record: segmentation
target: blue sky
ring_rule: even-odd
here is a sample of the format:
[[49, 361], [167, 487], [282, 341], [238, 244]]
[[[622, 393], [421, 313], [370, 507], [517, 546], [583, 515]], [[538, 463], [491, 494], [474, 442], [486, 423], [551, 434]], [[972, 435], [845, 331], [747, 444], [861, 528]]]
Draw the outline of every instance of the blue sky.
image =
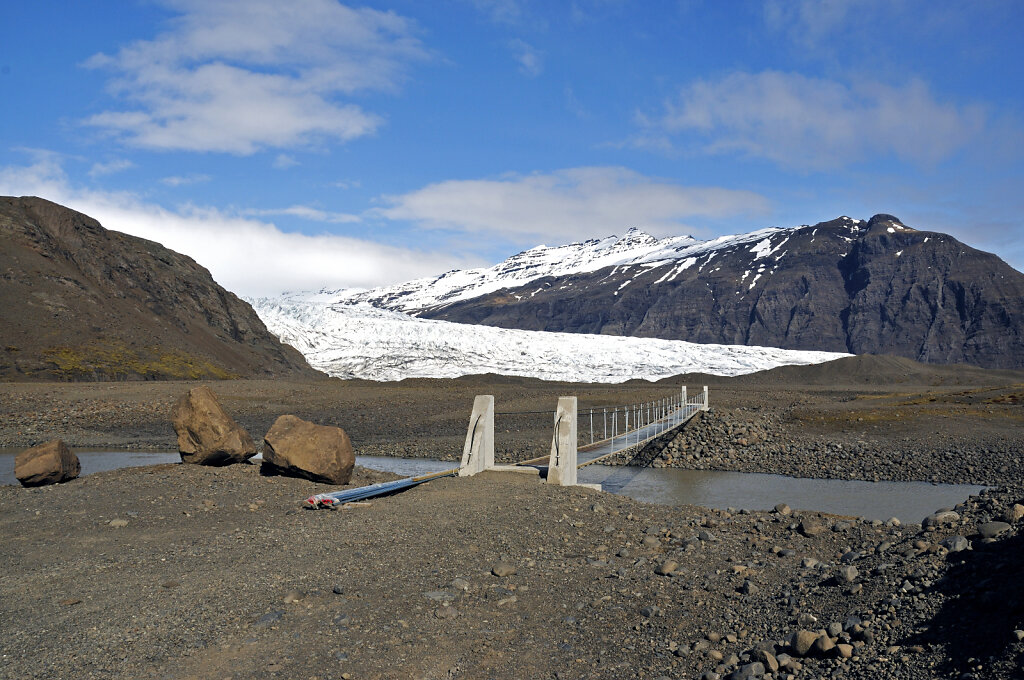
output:
[[81, 210], [113, 228], [162, 242], [208, 266], [220, 283], [245, 296], [308, 288], [379, 285], [495, 261], [538, 243], [557, 244], [641, 228], [660, 236], [688, 233], [702, 237], [888, 212], [917, 228], [947, 231], [1024, 269], [1024, 47], [1019, 39], [1024, 4], [1011, 0], [863, 0], [661, 1], [403, 0], [346, 5], [333, 0], [175, 0], [64, 2], [9, 3], [0, 30], [0, 194], [39, 195]]

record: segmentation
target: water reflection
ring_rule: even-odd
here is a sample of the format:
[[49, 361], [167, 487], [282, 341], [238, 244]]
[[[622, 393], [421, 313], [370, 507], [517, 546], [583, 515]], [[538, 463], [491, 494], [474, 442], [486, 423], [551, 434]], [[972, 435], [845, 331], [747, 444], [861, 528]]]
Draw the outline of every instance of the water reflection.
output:
[[923, 482], [875, 482], [795, 478], [771, 474], [665, 469], [588, 466], [579, 472], [579, 482], [601, 483], [603, 490], [625, 495], [641, 501], [664, 504], [690, 504], [719, 509], [736, 508], [755, 510], [769, 510], [782, 501], [794, 509], [815, 510], [837, 514], [885, 520], [895, 516], [904, 522], [918, 522], [938, 508], [952, 506], [983, 490], [984, 486], [934, 484]]

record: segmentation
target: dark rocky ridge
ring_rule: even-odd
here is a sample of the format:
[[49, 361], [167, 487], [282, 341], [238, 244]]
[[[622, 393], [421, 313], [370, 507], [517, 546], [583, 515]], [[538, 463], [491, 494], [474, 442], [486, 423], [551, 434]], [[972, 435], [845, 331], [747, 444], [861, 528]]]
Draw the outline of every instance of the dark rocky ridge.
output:
[[608, 268], [590, 273], [545, 279], [423, 312], [425, 317], [519, 329], [604, 334], [866, 354], [891, 354], [931, 363], [966, 363], [991, 368], [1024, 368], [1024, 276], [994, 255], [973, 249], [945, 234], [907, 228], [893, 215], [876, 215], [868, 223], [842, 218], [771, 235], [769, 255], [745, 242], [704, 256], [671, 275], [681, 262]]
[[43, 379], [92, 380], [259, 377], [320, 377], [296, 350], [277, 341], [248, 304], [217, 284], [206, 269], [187, 257], [151, 241], [108, 230], [86, 215], [36, 197], [0, 197], [0, 379]]

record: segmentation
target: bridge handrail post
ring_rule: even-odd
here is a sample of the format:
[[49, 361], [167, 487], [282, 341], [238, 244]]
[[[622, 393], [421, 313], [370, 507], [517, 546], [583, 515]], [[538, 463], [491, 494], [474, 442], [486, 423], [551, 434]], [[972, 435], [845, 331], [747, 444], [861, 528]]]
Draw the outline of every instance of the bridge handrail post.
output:
[[459, 470], [459, 476], [472, 476], [490, 468], [494, 468], [494, 395], [477, 395], [475, 399], [463, 452], [462, 461]]
[[573, 486], [577, 484], [577, 396], [559, 397], [554, 417], [554, 429], [548, 468], [547, 483], [565, 486]]

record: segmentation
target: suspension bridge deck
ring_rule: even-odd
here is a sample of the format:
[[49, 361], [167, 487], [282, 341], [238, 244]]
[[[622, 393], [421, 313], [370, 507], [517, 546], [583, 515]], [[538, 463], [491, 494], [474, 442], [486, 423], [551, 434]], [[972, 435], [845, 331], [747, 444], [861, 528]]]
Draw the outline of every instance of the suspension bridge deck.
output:
[[614, 436], [601, 441], [579, 447], [577, 457], [577, 467], [581, 468], [611, 457], [620, 452], [637, 447], [681, 427], [691, 419], [695, 414], [701, 410], [701, 406], [694, 404], [685, 404], [660, 420], [644, 425], [637, 429]]

